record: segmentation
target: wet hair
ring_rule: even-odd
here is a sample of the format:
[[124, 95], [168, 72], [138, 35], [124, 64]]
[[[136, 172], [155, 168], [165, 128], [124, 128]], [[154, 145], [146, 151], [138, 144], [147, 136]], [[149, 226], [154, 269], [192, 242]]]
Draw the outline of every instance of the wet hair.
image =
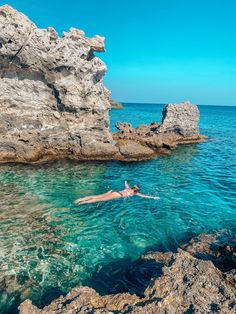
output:
[[137, 193], [140, 189], [141, 188], [137, 185], [134, 185], [132, 189], [135, 190], [133, 191]]

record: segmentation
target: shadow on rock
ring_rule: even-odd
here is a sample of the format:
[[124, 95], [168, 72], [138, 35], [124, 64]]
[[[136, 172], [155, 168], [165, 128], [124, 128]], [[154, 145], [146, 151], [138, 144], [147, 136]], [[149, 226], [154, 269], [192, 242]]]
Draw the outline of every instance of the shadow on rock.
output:
[[[83, 286], [88, 286], [96, 290], [101, 295], [121, 293], [127, 292], [131, 294], [135, 294], [140, 297], [144, 297], [144, 293], [152, 278], [159, 278], [162, 274], [162, 268], [169, 259], [169, 252], [176, 252], [178, 247], [178, 243], [185, 243], [197, 235], [191, 232], [187, 232], [177, 241], [170, 241], [168, 248], [161, 245], [155, 245], [151, 246], [146, 249], [147, 254], [142, 255], [140, 259], [134, 261], [127, 258], [114, 260], [96, 269], [91, 276], [91, 277], [82, 282]], [[157, 257], [157, 253], [151, 253], [153, 252], [158, 252], [158, 259]]]
[[89, 286], [97, 291], [101, 295], [129, 292], [129, 293], [138, 295], [143, 298], [145, 289], [147, 288], [151, 280], [154, 276], [156, 278], [162, 275], [162, 268], [164, 264], [151, 259], [144, 259], [138, 260], [134, 262], [129, 259], [118, 259], [120, 260], [113, 261], [105, 265], [98, 271], [97, 270], [92, 274], [90, 278], [83, 282], [83, 285]]
[[[129, 260], [123, 259], [108, 264], [98, 271], [88, 281], [83, 283], [92, 286], [98, 291], [96, 291], [90, 287], [73, 288], [65, 297], [61, 297], [54, 301], [48, 306], [41, 310], [34, 306], [30, 300], [24, 301], [19, 308], [21, 314], [26, 314], [30, 313], [39, 314], [66, 314], [71, 312], [82, 313], [106, 314], [111, 313], [136, 314], [151, 313], [155, 314], [172, 313], [235, 313], [236, 308], [235, 297], [236, 277], [235, 268], [228, 272], [223, 272], [212, 263], [208, 258], [215, 255], [215, 258], [222, 258], [222, 256], [232, 256], [233, 261], [236, 253], [220, 242], [220, 234], [215, 235], [200, 235], [178, 249], [177, 253], [169, 252], [148, 252], [139, 260], [133, 263]], [[211, 247], [219, 242], [218, 251], [213, 251]], [[109, 282], [109, 285], [100, 284], [101, 280], [103, 282]], [[204, 259], [197, 258], [196, 255], [203, 255]]]
[[180, 247], [185, 250], [191, 254], [198, 259], [211, 261], [217, 268], [223, 272], [227, 272], [232, 270], [236, 268], [236, 239], [232, 235], [234, 233], [232, 229], [232, 234], [228, 235], [212, 235], [202, 234], [194, 238], [189, 242]]

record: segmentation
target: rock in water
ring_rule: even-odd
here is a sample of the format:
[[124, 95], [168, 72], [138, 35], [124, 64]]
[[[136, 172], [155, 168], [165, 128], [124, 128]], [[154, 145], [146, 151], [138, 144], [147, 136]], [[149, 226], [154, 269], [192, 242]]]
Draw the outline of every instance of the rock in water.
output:
[[0, 9], [0, 104], [1, 108], [0, 115], [0, 161], [22, 161], [31, 162], [50, 159], [69, 154], [76, 158], [101, 157], [114, 155], [118, 150], [112, 143], [112, 137], [109, 128], [110, 93], [104, 86], [102, 80], [106, 70], [106, 66], [99, 58], [94, 55], [94, 51], [100, 52], [105, 50], [104, 45], [104, 38], [97, 36], [90, 38], [85, 37], [82, 31], [72, 28], [60, 38], [54, 28], [39, 29], [24, 15], [5, 4]]
[[[99, 159], [138, 160], [149, 159], [161, 154], [167, 154], [179, 144], [195, 143], [205, 139], [199, 135], [198, 128], [199, 113], [197, 106], [188, 102], [180, 104], [168, 105], [164, 109], [162, 123], [155, 123], [140, 126], [134, 130], [129, 124], [118, 124], [120, 132], [112, 136], [110, 130], [109, 111], [112, 102], [110, 93], [103, 84], [102, 79], [107, 69], [105, 65], [94, 53], [104, 51], [104, 38], [97, 36], [90, 38], [86, 38], [83, 31], [72, 28], [60, 38], [54, 28], [39, 29], [24, 15], [7, 5], [0, 6], [0, 136], [0, 162], [37, 162], [51, 160], [66, 157], [73, 159]], [[116, 145], [112, 144], [115, 139]]]
[[[200, 135], [198, 127], [199, 117], [199, 111], [197, 106], [189, 102], [185, 102], [178, 104], [169, 104], [164, 107], [163, 114], [162, 123], [154, 122], [147, 125], [141, 125], [133, 129], [130, 123], [117, 123], [116, 126], [119, 132], [114, 134], [113, 137], [116, 141], [121, 153], [124, 151], [130, 153], [125, 155], [131, 159], [135, 156], [130, 147], [135, 147], [134, 143], [138, 143], [150, 150], [146, 153], [146, 158], [150, 157], [151, 158], [158, 154], [170, 154], [170, 151], [174, 149], [179, 145], [184, 144], [190, 144], [205, 141], [207, 137]], [[130, 149], [125, 149], [127, 145]]]
[[170, 104], [164, 107], [163, 112], [163, 116], [162, 125], [160, 129], [161, 132], [174, 132], [179, 134], [184, 137], [193, 136], [198, 136], [199, 134], [198, 124], [199, 118], [199, 111], [197, 107], [188, 101], [180, 104]]

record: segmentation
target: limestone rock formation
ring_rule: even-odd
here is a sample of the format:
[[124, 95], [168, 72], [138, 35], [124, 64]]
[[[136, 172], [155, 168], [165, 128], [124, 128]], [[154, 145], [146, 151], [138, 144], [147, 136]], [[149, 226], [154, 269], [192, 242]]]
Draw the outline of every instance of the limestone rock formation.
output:
[[[171, 104], [164, 106], [163, 113], [162, 123], [154, 122], [148, 125], [141, 125], [136, 128], [132, 128], [131, 124], [127, 123], [117, 123], [116, 126], [119, 132], [114, 134], [113, 138], [117, 141], [117, 145], [120, 149], [120, 151], [129, 151], [129, 155], [126, 153], [126, 157], [132, 159], [133, 154], [129, 147], [135, 147], [135, 143], [138, 143], [147, 148], [146, 152], [143, 152], [142, 157], [151, 158], [155, 155], [159, 154], [170, 154], [171, 150], [175, 149], [177, 145], [197, 143], [206, 140], [207, 137], [200, 135], [198, 127], [199, 117], [199, 111], [196, 105], [194, 105], [188, 102], [177, 104]], [[125, 149], [127, 145], [128, 149]]]
[[[181, 247], [187, 250], [179, 249], [177, 253], [168, 252], [164, 253], [160, 252], [150, 252], [142, 257], [143, 263], [146, 260], [151, 260], [158, 265], [161, 265], [162, 270], [159, 276], [153, 278], [144, 293], [144, 297], [139, 297], [134, 294], [123, 293], [101, 296], [93, 289], [87, 287], [75, 288], [68, 294], [64, 297], [60, 297], [41, 310], [34, 306], [30, 300], [27, 300], [20, 305], [20, 314], [29, 314], [90, 313], [100, 314], [104, 313], [161, 314], [168, 313], [172, 314], [193, 313], [235, 313], [236, 309], [235, 295], [236, 291], [236, 277], [235, 240], [233, 246], [222, 244], [214, 235], [201, 235]], [[227, 245], [228, 249], [224, 250]], [[205, 249], [205, 255], [203, 255]]]
[[167, 154], [179, 144], [194, 143], [204, 140], [198, 131], [199, 112], [196, 106], [189, 103], [170, 105], [164, 108], [162, 124], [156, 123], [134, 129], [124, 124], [117, 125], [121, 132], [113, 135], [110, 130], [109, 111], [111, 107], [111, 100], [110, 93], [105, 87], [102, 80], [106, 70], [106, 66], [93, 52], [104, 52], [104, 38], [97, 36], [90, 38], [85, 37], [83, 31], [72, 28], [60, 38], [53, 28], [39, 29], [24, 15], [7, 5], [0, 6], [0, 162], [38, 162], [67, 157], [71, 159], [134, 160], [149, 159], [161, 154]]
[[6, 4], [0, 8], [0, 81], [1, 85], [0, 94], [0, 161], [34, 161], [55, 158], [59, 155], [66, 155], [87, 157], [113, 155], [119, 150], [112, 144], [112, 137], [109, 127], [110, 94], [103, 84], [102, 79], [106, 71], [106, 65], [93, 53], [104, 51], [104, 38], [97, 36], [87, 39], [82, 31], [72, 28], [60, 38], [53, 28], [39, 29], [25, 16]]
[[163, 111], [163, 115], [162, 124], [159, 132], [173, 132], [183, 136], [184, 137], [199, 136], [198, 122], [199, 120], [199, 112], [198, 107], [187, 101], [181, 104], [170, 104], [164, 107]]

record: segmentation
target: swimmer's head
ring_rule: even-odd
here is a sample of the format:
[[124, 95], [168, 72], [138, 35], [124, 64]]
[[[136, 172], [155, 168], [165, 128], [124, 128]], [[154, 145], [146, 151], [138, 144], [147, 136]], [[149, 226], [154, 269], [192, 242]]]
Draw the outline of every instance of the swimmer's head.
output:
[[134, 193], [138, 193], [140, 189], [138, 185], [134, 185], [133, 189]]

